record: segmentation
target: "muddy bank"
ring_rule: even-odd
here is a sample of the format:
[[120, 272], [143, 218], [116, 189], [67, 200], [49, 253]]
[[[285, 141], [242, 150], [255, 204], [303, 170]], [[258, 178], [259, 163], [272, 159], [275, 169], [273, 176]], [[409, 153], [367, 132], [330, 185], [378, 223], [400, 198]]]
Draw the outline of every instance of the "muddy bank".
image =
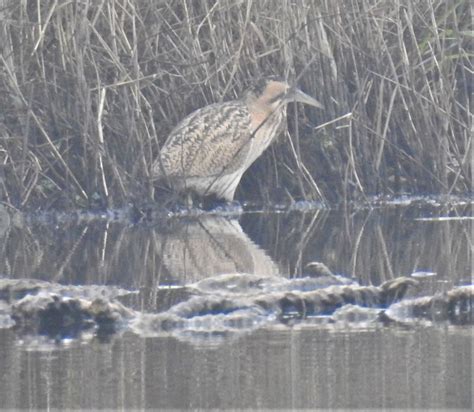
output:
[[409, 207], [431, 211], [443, 208], [454, 211], [454, 209], [472, 204], [474, 200], [473, 196], [445, 195], [420, 196], [410, 195], [389, 196], [384, 195], [368, 196], [363, 200], [351, 201], [347, 204], [325, 203], [318, 201], [303, 200], [287, 202], [262, 203], [246, 201], [242, 202], [236, 201], [230, 203], [211, 201], [199, 203], [190, 208], [180, 202], [172, 201], [150, 203], [136, 200], [123, 207], [112, 209], [46, 209], [20, 210], [0, 204], [0, 232], [13, 222], [19, 222], [53, 224], [61, 224], [97, 221], [100, 220], [136, 223], [142, 221], [159, 221], [170, 218], [212, 216], [238, 216], [245, 212], [260, 213], [269, 213], [308, 212], [318, 210], [335, 210], [348, 207], [355, 210], [379, 208]]
[[160, 313], [146, 313], [128, 308], [119, 298], [135, 292], [101, 286], [68, 286], [31, 280], [0, 279], [1, 321], [2, 328], [14, 328], [20, 336], [45, 336], [58, 342], [64, 339], [78, 339], [84, 333], [102, 336], [131, 331], [141, 336], [161, 336], [168, 335], [191, 342], [214, 343], [265, 327], [273, 327], [279, 324], [288, 327], [296, 323], [329, 327], [333, 325], [384, 325], [394, 323], [408, 325], [422, 321], [437, 322], [447, 322], [453, 325], [473, 325], [474, 286], [459, 287], [442, 294], [417, 298], [406, 298], [408, 290], [417, 288], [419, 282], [413, 278], [401, 277], [386, 282], [379, 286], [362, 286], [346, 279], [311, 278], [282, 279], [243, 274], [233, 274], [225, 277], [209, 278], [188, 286], [189, 298]]

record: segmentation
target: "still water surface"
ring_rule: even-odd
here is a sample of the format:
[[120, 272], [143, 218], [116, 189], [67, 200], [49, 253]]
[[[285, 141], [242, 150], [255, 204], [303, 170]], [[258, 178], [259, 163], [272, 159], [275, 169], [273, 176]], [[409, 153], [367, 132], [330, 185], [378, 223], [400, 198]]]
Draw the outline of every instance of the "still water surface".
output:
[[[218, 340], [188, 340], [180, 336], [141, 336], [126, 330], [103, 340], [92, 336], [58, 344], [19, 335], [11, 328], [0, 328], [0, 396], [2, 407], [13, 408], [307, 408], [472, 408], [472, 327], [419, 321], [409, 325], [384, 326], [380, 323], [330, 325], [307, 322], [273, 325]], [[273, 213], [245, 213], [237, 218], [213, 216], [172, 219], [159, 223], [130, 223], [121, 221], [56, 218], [56, 220], [13, 216], [0, 232], [0, 275], [9, 278], [34, 278], [67, 285], [109, 285], [139, 292], [121, 299], [126, 305], [136, 310], [151, 313], [164, 311], [186, 298], [182, 286], [213, 276], [234, 272], [293, 278], [304, 274], [306, 264], [311, 261], [324, 262], [333, 272], [354, 277], [361, 285], [377, 284], [399, 276], [419, 275], [421, 286], [415, 296], [430, 295], [471, 283], [472, 222], [469, 205], [430, 208], [393, 206], [381, 209], [342, 211], [314, 210]]]

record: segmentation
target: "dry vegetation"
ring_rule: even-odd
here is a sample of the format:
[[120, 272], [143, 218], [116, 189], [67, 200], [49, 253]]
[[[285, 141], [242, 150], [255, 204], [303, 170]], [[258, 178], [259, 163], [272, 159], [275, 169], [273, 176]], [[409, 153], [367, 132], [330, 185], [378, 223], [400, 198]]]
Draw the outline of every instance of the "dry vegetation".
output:
[[472, 191], [472, 137], [470, 127], [470, 94], [472, 90], [472, 8], [468, 1], [424, 0], [298, 0], [220, 0], [180, 0], [156, 1], [142, 0], [66, 1], [0, 0], [0, 201], [22, 208], [37, 207], [117, 206], [129, 201], [147, 201], [154, 195], [149, 175], [151, 161], [173, 126], [190, 111], [213, 102], [236, 98], [254, 78], [274, 74], [289, 78], [325, 105], [325, 111], [289, 106], [289, 131], [247, 172], [236, 198], [266, 200], [302, 198], [336, 201], [361, 198], [373, 193], [464, 193]]

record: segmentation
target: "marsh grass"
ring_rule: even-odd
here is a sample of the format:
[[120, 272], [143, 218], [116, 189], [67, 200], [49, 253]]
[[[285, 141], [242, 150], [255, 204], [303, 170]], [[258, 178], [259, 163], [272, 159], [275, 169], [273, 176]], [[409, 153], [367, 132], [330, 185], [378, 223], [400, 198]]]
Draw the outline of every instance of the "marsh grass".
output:
[[189, 112], [210, 103], [237, 98], [254, 78], [269, 75], [285, 76], [324, 104], [323, 112], [290, 104], [288, 130], [246, 173], [236, 197], [242, 199], [270, 201], [303, 198], [336, 202], [362, 198], [373, 193], [466, 193], [472, 190], [472, 138], [470, 106], [472, 87], [472, 8], [467, 1], [422, 0], [418, 1], [346, 0], [174, 1], [116, 0], [71, 2], [2, 0], [0, 6], [0, 200], [16, 207], [71, 207], [114, 206], [153, 199], [154, 190], [150, 178], [150, 164], [173, 126]]

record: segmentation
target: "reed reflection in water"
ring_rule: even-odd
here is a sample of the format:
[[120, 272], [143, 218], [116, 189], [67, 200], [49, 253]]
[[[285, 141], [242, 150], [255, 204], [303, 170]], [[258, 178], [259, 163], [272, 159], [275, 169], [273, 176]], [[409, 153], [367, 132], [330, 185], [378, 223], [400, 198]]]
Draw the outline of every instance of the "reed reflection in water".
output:
[[[44, 348], [39, 352], [21, 344], [11, 329], [0, 329], [1, 369], [6, 372], [0, 377], [0, 396], [6, 408], [140, 408], [157, 407], [180, 408], [269, 408], [284, 407], [315, 408], [393, 407], [404, 408], [471, 408], [472, 362], [472, 328], [443, 325], [416, 325], [406, 328], [374, 326], [320, 327], [306, 323], [295, 327], [275, 326], [213, 346], [197, 346], [169, 337], [145, 338], [126, 332], [105, 343], [94, 339], [86, 343]], [[332, 211], [299, 212], [270, 214], [244, 214], [240, 220], [211, 216], [137, 225], [116, 221], [63, 221], [50, 224], [19, 216], [3, 219], [0, 234], [0, 274], [10, 278], [35, 278], [67, 284], [106, 284], [140, 291], [131, 304], [152, 312], [164, 310], [181, 299], [171, 285], [180, 286], [224, 273], [244, 272], [270, 276], [294, 277], [302, 273], [307, 262], [315, 260], [323, 261], [335, 272], [355, 275], [362, 284], [378, 284], [385, 280], [423, 270], [437, 273], [425, 283], [429, 295], [471, 280], [471, 220], [421, 221], [415, 219], [428, 216], [424, 210], [397, 208], [389, 210], [359, 211], [349, 214]]]
[[9, 226], [3, 229], [0, 250], [0, 271], [5, 277], [20, 278], [34, 278], [69, 284], [109, 284], [132, 289], [152, 287], [159, 285], [182, 285], [224, 273], [255, 273], [260, 275], [293, 277], [303, 273], [305, 264], [314, 260], [322, 261], [334, 272], [355, 276], [362, 284], [378, 284], [389, 279], [419, 271], [435, 272], [437, 280], [442, 280], [449, 286], [470, 280], [471, 250], [470, 221], [420, 221], [414, 219], [424, 215], [422, 211], [405, 209], [354, 212], [350, 215], [332, 211], [318, 211], [310, 213], [262, 214], [244, 214], [240, 220], [214, 216], [189, 219], [175, 219], [152, 225], [100, 221], [88, 222], [68, 222], [54, 225], [12, 218]]
[[197, 348], [173, 339], [142, 339], [130, 334], [106, 344], [92, 343], [59, 350], [36, 352], [25, 351], [12, 344], [8, 331], [0, 330], [3, 374], [0, 378], [0, 397], [5, 408], [85, 408], [219, 408], [381, 408], [471, 408], [472, 370], [468, 367], [472, 360], [471, 331], [432, 327], [406, 331], [398, 329], [379, 328], [364, 330], [299, 329], [287, 330], [265, 330], [218, 347]]

